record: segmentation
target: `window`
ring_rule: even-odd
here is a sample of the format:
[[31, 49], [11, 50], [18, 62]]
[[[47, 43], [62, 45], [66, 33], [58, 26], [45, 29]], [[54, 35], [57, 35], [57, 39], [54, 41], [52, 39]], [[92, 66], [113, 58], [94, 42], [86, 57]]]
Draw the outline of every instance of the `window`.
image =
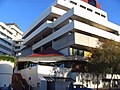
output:
[[20, 46], [15, 46], [15, 49], [20, 49]]
[[106, 16], [102, 14], [100, 15], [105, 18]]
[[6, 29], [2, 26], [0, 27], [4, 30]]
[[0, 32], [0, 35], [5, 36], [3, 37], [10, 39], [8, 40], [12, 40], [13, 39], [9, 37], [2, 32]]
[[15, 44], [20, 44], [20, 42], [19, 41], [15, 41]]
[[86, 7], [82, 5], [80, 5], [81, 8], [86, 9]]
[[1, 32], [0, 32], [1, 35], [5, 37], [7, 36], [3, 33]]
[[69, 50], [70, 54], [70, 55], [81, 56], [83, 57], [84, 55], [84, 51], [79, 49], [74, 48], [70, 48], [70, 52]]
[[92, 12], [92, 10], [88, 8], [86, 9], [91, 12]]
[[70, 55], [73, 55], [73, 52], [71, 47], [70, 50]]
[[100, 13], [99, 12], [95, 12], [95, 14], [100, 15]]
[[77, 5], [77, 3], [72, 1], [69, 2], [75, 5]]
[[13, 33], [9, 31], [7, 31], [8, 33], [12, 35]]

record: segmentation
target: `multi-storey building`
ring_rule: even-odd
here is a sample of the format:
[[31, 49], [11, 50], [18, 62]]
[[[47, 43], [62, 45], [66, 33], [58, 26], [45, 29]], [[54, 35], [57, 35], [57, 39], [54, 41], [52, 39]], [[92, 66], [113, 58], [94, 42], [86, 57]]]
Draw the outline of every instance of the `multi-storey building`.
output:
[[[95, 1], [97, 0], [55, 0], [55, 2], [38, 17], [31, 25], [28, 29], [23, 35], [23, 40], [24, 38], [23, 44], [25, 45], [22, 49], [22, 56], [28, 56], [26, 57], [20, 57], [18, 60], [18, 73], [21, 73], [22, 77], [26, 80], [29, 85], [36, 89], [45, 90], [66, 90], [71, 85], [69, 84], [74, 82], [77, 84], [83, 84], [88, 87], [93, 88], [95, 88], [98, 82], [96, 76], [92, 74], [83, 72], [84, 73], [81, 73], [82, 67], [84, 72], [84, 64], [89, 63], [87, 62], [82, 60], [78, 60], [74, 60], [76, 57], [71, 59], [70, 61], [71, 58], [65, 56], [77, 56], [77, 59], [78, 59], [78, 56], [82, 59], [82, 57], [87, 55], [89, 52], [88, 53], [88, 48], [95, 48], [100, 38], [112, 39], [116, 41], [120, 41], [119, 30], [120, 32], [120, 26], [117, 25], [109, 21], [108, 22], [107, 13], [100, 9], [100, 5]], [[57, 54], [59, 55], [53, 54], [51, 55], [48, 48], [52, 48], [58, 51], [63, 54]], [[109, 85], [107, 81], [106, 80], [104, 84], [101, 77], [100, 79], [99, 86], [99, 88], [103, 88], [103, 86], [108, 84]], [[110, 80], [110, 76], [108, 74], [105, 79]], [[33, 53], [39, 53], [37, 54], [32, 54]], [[46, 50], [46, 53], [42, 53], [45, 52]], [[120, 78], [119, 76], [116, 77]]]
[[2, 22], [0, 22], [0, 54], [1, 54], [16, 55], [20, 49], [21, 43], [17, 43], [19, 42], [23, 42], [21, 41], [22, 35], [23, 33], [15, 23], [9, 23], [5, 24]]
[[120, 39], [118, 31], [120, 30], [120, 27], [117, 25], [109, 21], [108, 20], [107, 13], [104, 11], [100, 9], [100, 5], [94, 0], [54, 0], [56, 1], [38, 17], [31, 25], [28, 29], [23, 35], [24, 42], [23, 40], [24, 45], [26, 45], [25, 49], [23, 49], [23, 55], [28, 55], [32, 53], [38, 53], [48, 48], [52, 48], [60, 52], [65, 55], [75, 55], [82, 56], [87, 52], [87, 48], [92, 47], [96, 47], [97, 43], [99, 40], [99, 38], [113, 39], [114, 40], [119, 41]]
[[[15, 23], [8, 23], [6, 24], [2, 22], [0, 22], [0, 54], [11, 55], [16, 56], [20, 55], [20, 48], [22, 44], [22, 35], [23, 33]], [[8, 61], [0, 60], [0, 89], [2, 89], [5, 84], [7, 88], [9, 85], [10, 83], [11, 85], [13, 72], [14, 64], [15, 63]]]

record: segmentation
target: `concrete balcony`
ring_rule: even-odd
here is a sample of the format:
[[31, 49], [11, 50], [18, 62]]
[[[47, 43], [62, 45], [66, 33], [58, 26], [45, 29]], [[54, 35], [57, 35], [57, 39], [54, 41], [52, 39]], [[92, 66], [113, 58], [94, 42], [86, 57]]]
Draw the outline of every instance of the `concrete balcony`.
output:
[[74, 25], [72, 21], [71, 23], [68, 24], [58, 30], [45, 38], [40, 41], [32, 46], [33, 50], [40, 47], [41, 46], [49, 42], [62, 35], [65, 33], [66, 33], [71, 30], [72, 30], [74, 26], [72, 25]]
[[63, 10], [53, 6], [50, 7], [43, 12], [34, 22], [30, 25], [27, 31], [23, 34], [23, 38], [29, 33], [30, 33], [33, 28], [37, 25], [40, 24], [44, 24], [42, 23], [46, 22], [47, 19], [51, 17], [58, 17], [64, 14], [66, 11]]
[[12, 50], [12, 44], [10, 47], [9, 45], [4, 43], [5, 42], [0, 41], [0, 45], [1, 45], [8, 48]]
[[0, 34], [0, 38], [1, 38], [6, 41], [10, 43], [11, 44], [13, 44], [13, 42], [14, 41], [10, 40], [4, 36]]
[[5, 52], [3, 53], [10, 54], [11, 56], [12, 52], [4, 49], [0, 47], [0, 51]]
[[111, 33], [98, 28], [85, 24], [81, 22], [77, 21], [74, 20], [74, 30], [76, 31], [77, 29], [78, 32], [82, 32], [80, 31], [93, 35], [95, 35], [95, 37], [99, 37], [103, 38], [110, 39], [117, 41], [120, 41], [120, 37], [116, 35]]
[[37, 38], [37, 36], [40, 36], [40, 33], [44, 32], [44, 30], [48, 32], [49, 32], [49, 29], [54, 27], [52, 27], [52, 22], [48, 21], [47, 21], [43, 24], [37, 29], [26, 38], [24, 39], [23, 44], [27, 44], [29, 41], [29, 43], [34, 42], [34, 38], [38, 39]]
[[86, 10], [84, 10], [81, 8], [73, 7], [75, 8], [73, 8], [68, 11], [63, 15], [57, 19], [57, 20], [53, 22], [54, 28], [55, 28], [59, 26], [61, 25], [59, 24], [64, 25], [68, 19], [76, 20], [82, 22], [83, 22], [89, 25], [102, 29], [106, 31], [113, 32], [118, 32], [120, 29], [118, 25], [114, 24], [113, 23], [106, 20], [103, 19], [105, 18], [100, 17], [97, 15]]
[[[11, 32], [11, 29], [2, 22], [0, 22], [1, 27], [2, 26], [10, 32]], [[11, 35], [10, 34], [10, 36], [11, 36]]]
[[103, 38], [112, 39], [118, 41], [120, 40], [120, 37], [116, 35], [109, 32], [105, 31], [101, 29], [99, 29], [95, 27], [91, 26], [81, 22], [75, 20], [70, 23], [64, 26], [50, 35], [38, 42], [39, 43], [34, 44], [32, 48], [33, 48], [33, 50], [38, 48], [47, 43], [53, 40], [66, 33], [70, 31], [79, 32], [83, 33], [81, 32], [83, 32], [87, 35], [88, 34], [89, 35], [93, 35], [95, 37], [99, 37]]
[[3, 30], [0, 26], [0, 31], [6, 35], [6, 36], [13, 37], [13, 35], [12, 35], [5, 30]]
[[98, 39], [90, 36], [79, 33], [75, 33], [77, 32], [73, 33], [62, 38], [58, 40], [53, 43], [53, 48], [57, 50], [59, 50], [63, 48], [76, 45], [86, 47], [94, 47], [94, 49], [97, 45]]

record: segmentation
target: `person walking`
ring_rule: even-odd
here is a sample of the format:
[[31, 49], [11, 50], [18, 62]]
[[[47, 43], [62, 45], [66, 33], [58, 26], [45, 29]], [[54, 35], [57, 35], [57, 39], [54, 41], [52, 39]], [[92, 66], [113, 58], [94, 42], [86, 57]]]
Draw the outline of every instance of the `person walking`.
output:
[[11, 83], [10, 85], [9, 83], [8, 90], [13, 90]]
[[4, 86], [3, 90], [8, 90], [6, 84], [4, 84]]

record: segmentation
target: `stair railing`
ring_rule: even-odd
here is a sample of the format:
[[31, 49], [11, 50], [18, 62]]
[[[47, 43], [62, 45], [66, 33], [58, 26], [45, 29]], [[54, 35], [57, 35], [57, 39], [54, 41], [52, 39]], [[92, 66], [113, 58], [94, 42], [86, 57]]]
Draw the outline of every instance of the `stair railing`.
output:
[[22, 82], [21, 79], [20, 81], [16, 75], [16, 79], [20, 82], [21, 86], [25, 89], [25, 87]]

